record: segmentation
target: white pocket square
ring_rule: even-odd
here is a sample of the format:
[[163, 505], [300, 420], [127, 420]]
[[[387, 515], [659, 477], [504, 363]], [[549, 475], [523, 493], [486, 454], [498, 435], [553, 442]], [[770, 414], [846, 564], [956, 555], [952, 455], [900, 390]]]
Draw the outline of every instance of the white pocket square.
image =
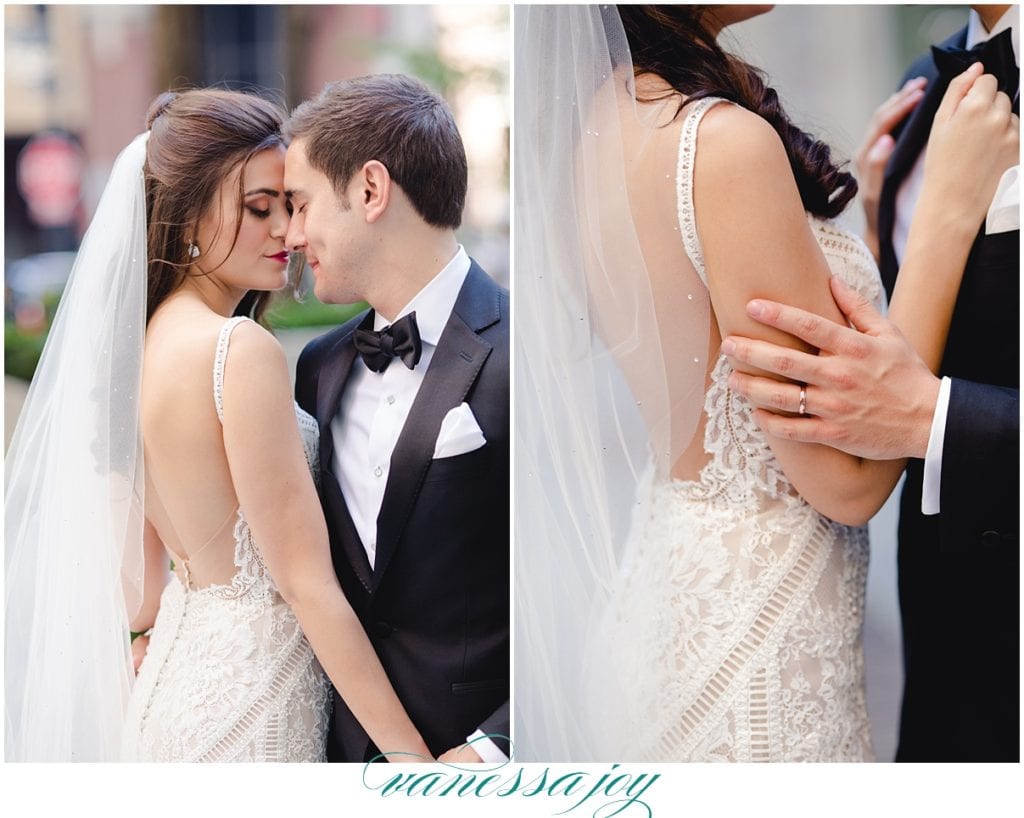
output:
[[987, 215], [985, 234], [989, 235], [1018, 230], [1020, 225], [1019, 165], [1010, 168], [1003, 174]]
[[485, 445], [486, 441], [468, 404], [464, 402], [448, 412], [443, 421], [439, 432], [433, 455], [433, 459], [448, 458], [473, 451]]

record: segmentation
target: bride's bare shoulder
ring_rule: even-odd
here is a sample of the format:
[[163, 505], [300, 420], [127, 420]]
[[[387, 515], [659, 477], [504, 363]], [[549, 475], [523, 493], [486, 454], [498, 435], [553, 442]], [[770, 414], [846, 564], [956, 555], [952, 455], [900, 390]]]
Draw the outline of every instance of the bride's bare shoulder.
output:
[[[189, 305], [169, 305], [152, 317], [147, 331], [145, 355], [145, 372], [161, 381], [175, 384], [176, 389], [191, 383], [205, 389], [215, 365], [218, 341], [228, 319], [212, 311], [194, 308]], [[233, 374], [244, 373], [245, 380], [275, 378], [281, 368], [287, 374], [284, 354], [280, 344], [270, 332], [255, 321], [239, 321], [231, 332], [224, 368]]]
[[230, 358], [236, 369], [240, 367], [251, 368], [255, 375], [277, 369], [286, 362], [285, 354], [280, 343], [274, 335], [255, 321], [247, 320], [238, 323], [232, 331], [230, 346]]
[[706, 110], [697, 133], [697, 163], [712, 171], [711, 178], [723, 183], [742, 178], [749, 182], [752, 175], [774, 174], [781, 170], [790, 174], [789, 163], [781, 137], [770, 123], [754, 112], [735, 104], [719, 103]]
[[[177, 357], [189, 357], [213, 354], [222, 330], [230, 319], [203, 306], [180, 302], [165, 304], [154, 314], [149, 323], [146, 336], [147, 352], [169, 353]], [[280, 346], [272, 334], [255, 321], [241, 321], [231, 330], [230, 345], [233, 350], [237, 345], [254, 346], [264, 350]]]

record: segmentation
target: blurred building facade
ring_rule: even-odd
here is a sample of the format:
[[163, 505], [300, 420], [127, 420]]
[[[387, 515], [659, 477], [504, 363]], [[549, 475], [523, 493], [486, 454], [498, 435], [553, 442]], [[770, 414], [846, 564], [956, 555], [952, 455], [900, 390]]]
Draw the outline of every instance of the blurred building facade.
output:
[[[493, 275], [508, 284], [509, 72], [510, 36], [507, 6], [410, 6], [290, 5], [172, 6], [28, 5], [5, 7], [5, 261], [47, 250], [73, 250], [91, 215], [117, 152], [144, 127], [146, 108], [160, 91], [210, 85], [267, 92], [290, 108], [334, 80], [370, 73], [395, 71], [416, 75], [445, 96], [463, 133], [470, 169], [470, 185], [461, 240]], [[18, 182], [18, 158], [33, 136], [54, 131], [82, 147], [81, 200], [67, 226], [41, 226], [33, 217]]]

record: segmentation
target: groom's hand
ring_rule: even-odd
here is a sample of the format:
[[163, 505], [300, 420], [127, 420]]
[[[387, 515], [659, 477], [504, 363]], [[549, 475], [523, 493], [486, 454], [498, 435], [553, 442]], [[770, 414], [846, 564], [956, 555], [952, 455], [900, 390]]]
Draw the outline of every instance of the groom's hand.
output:
[[795, 415], [799, 407], [800, 385], [734, 372], [730, 377], [730, 387], [759, 407], [754, 414], [763, 431], [780, 438], [825, 444], [857, 456], [878, 460], [925, 456], [940, 383], [896, 326], [886, 319], [865, 299], [833, 275], [831, 283], [834, 300], [855, 329], [842, 326], [803, 310], [764, 300], [750, 301], [746, 310], [752, 318], [801, 339], [821, 351], [818, 356], [764, 342], [735, 336], [726, 338], [721, 349], [729, 358], [806, 384], [806, 416]]
[[458, 764], [467, 763], [482, 763], [483, 759], [468, 745], [464, 744], [449, 750], [438, 757], [437, 761], [444, 763]]

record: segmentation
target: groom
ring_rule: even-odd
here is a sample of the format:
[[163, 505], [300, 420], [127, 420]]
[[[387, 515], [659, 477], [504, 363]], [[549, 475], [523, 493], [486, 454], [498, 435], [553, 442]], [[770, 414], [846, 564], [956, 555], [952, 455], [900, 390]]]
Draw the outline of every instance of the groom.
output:
[[[286, 242], [290, 250], [304, 253], [315, 277], [315, 296], [327, 303], [369, 302], [371, 309], [309, 344], [298, 359], [296, 401], [318, 420], [320, 432], [320, 492], [330, 534], [334, 568], [398, 695], [433, 754], [446, 760], [501, 761], [508, 756], [509, 710], [509, 296], [470, 258], [456, 240], [467, 189], [467, 164], [460, 135], [445, 103], [415, 79], [398, 75], [378, 75], [334, 83], [295, 110], [290, 121], [285, 186], [293, 214]], [[364, 762], [379, 752], [337, 694], [328, 751], [329, 761]]]
[[[1019, 755], [1019, 202], [996, 194], [989, 224], [982, 224], [967, 261], [938, 380], [894, 328], [865, 302], [840, 285], [833, 285], [838, 305], [863, 335], [781, 305], [751, 302], [758, 320], [798, 336], [828, 354], [802, 361], [768, 345], [735, 338], [735, 355], [773, 372], [797, 374], [807, 383], [807, 418], [765, 414], [759, 420], [769, 433], [836, 446], [854, 454], [879, 459], [910, 457], [899, 522], [899, 584], [906, 678], [896, 761], [1018, 761]], [[878, 215], [882, 278], [891, 294], [923, 169], [922, 161], [933, 116], [950, 78], [929, 54], [913, 65], [906, 77], [924, 76], [929, 81], [924, 96], [896, 137], [885, 175]], [[980, 59], [1012, 99], [1014, 112], [1019, 114], [1016, 11], [1008, 6], [977, 6], [968, 26], [942, 44], [938, 60], [955, 72]], [[767, 409], [778, 388], [760, 379], [742, 379], [736, 389]]]

